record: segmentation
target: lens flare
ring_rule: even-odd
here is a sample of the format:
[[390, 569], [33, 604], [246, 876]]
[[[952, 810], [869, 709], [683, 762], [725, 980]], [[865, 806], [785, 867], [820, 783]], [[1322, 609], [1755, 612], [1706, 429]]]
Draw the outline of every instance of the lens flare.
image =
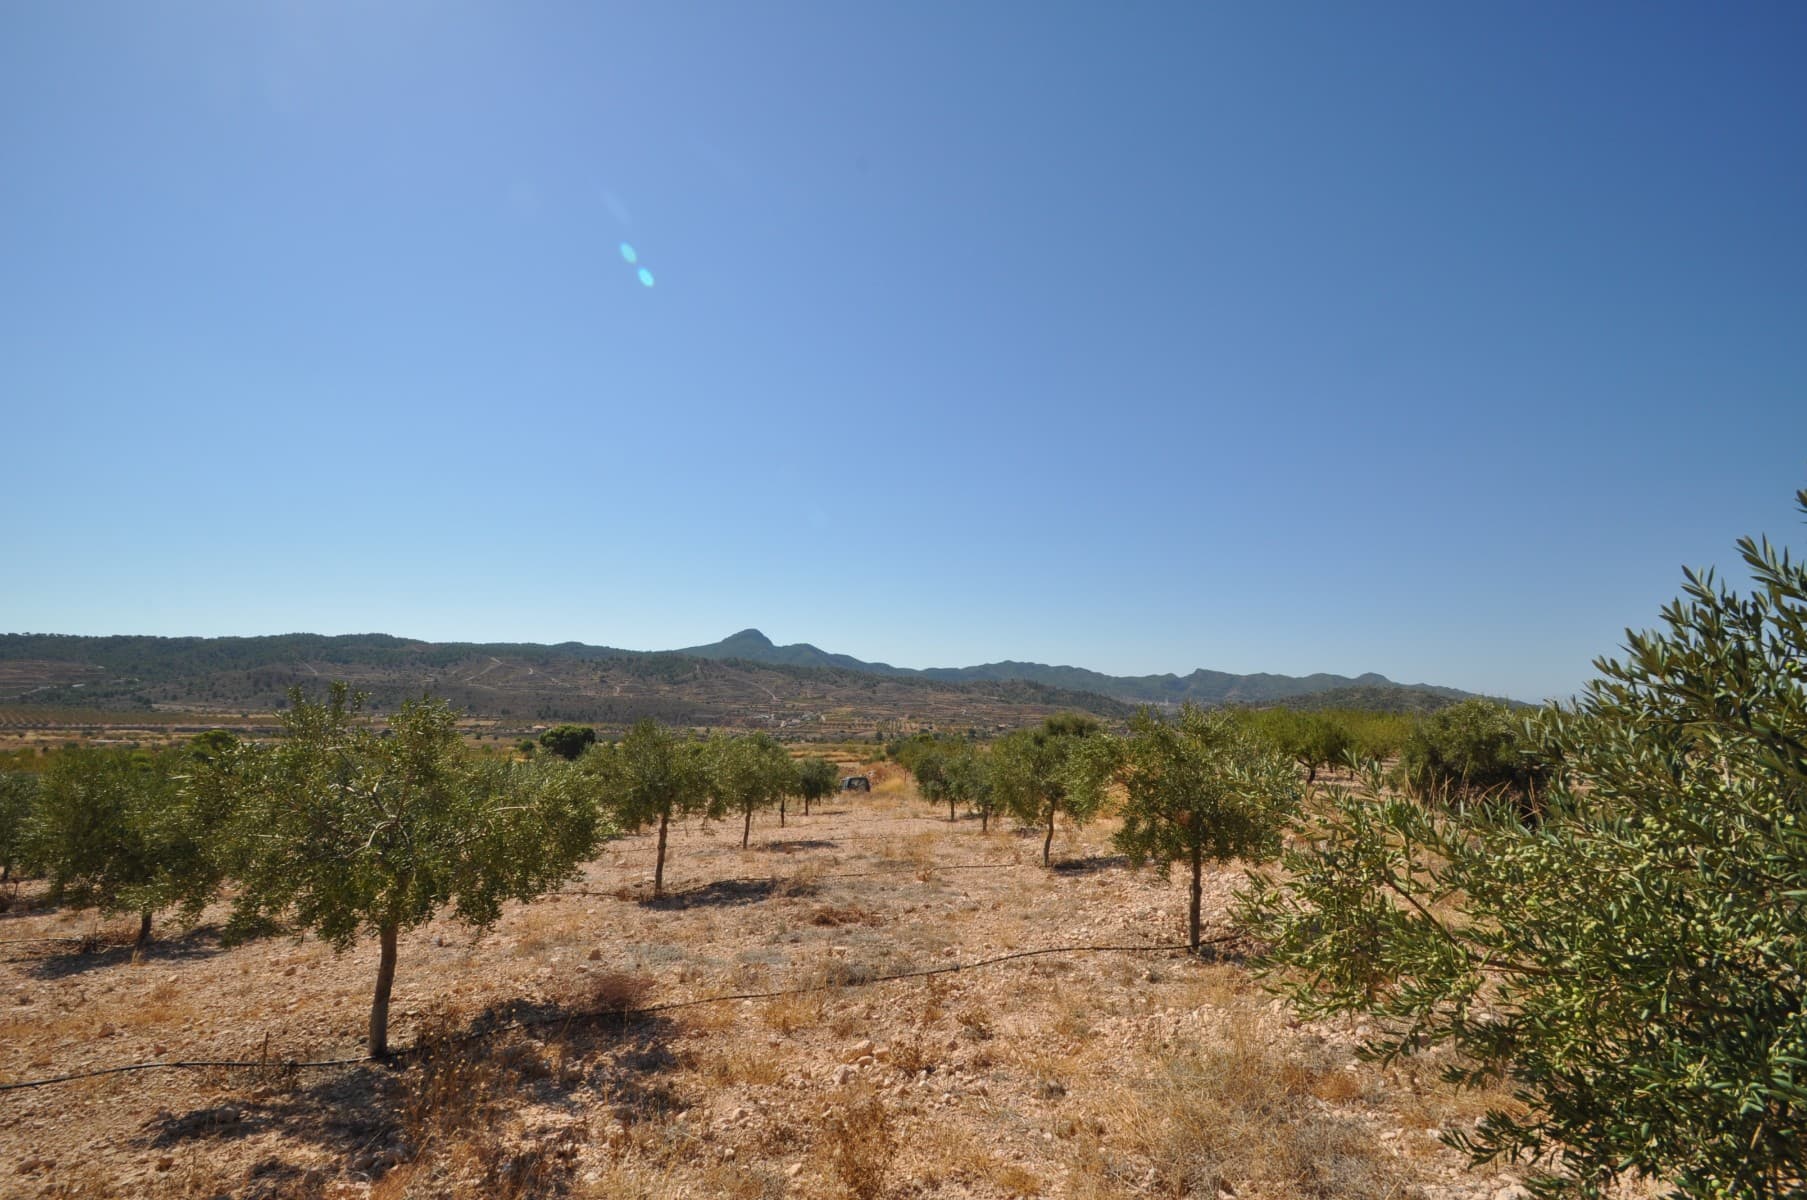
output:
[[651, 272], [647, 268], [641, 267], [638, 272], [638, 277], [640, 281], [645, 287], [650, 288], [654, 286], [654, 278]]
[[624, 241], [619, 246], [620, 253], [625, 262], [629, 264], [635, 264], [638, 260], [638, 256], [634, 247], [630, 244]]

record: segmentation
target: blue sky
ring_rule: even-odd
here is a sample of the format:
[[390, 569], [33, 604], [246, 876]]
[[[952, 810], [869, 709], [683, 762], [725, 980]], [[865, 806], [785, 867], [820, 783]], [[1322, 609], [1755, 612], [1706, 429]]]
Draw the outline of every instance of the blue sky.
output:
[[1734, 538], [1757, 531], [1802, 544], [1791, 496], [1807, 479], [1807, 15], [1801, 5], [1416, 5], [308, 4], [0, 6], [0, 401], [7, 435], [0, 630], [182, 634], [379, 631], [456, 640], [575, 640], [651, 649], [709, 641], [743, 627], [909, 666], [1030, 658], [1116, 671], [1363, 671], [1531, 698], [1567, 693], [1678, 590], [1682, 564], [1732, 566]]

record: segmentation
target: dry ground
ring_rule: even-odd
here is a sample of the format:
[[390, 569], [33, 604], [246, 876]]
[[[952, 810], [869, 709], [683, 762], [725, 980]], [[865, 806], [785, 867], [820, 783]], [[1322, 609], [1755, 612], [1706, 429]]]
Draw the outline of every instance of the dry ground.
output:
[[[444, 921], [403, 936], [392, 1041], [460, 1035], [525, 1017], [542, 1024], [449, 1045], [400, 1067], [364, 1065], [323, 1070], [161, 1070], [0, 1094], [0, 1196], [285, 1197], [1008, 1197], [1488, 1197], [1517, 1195], [1513, 1175], [1467, 1172], [1435, 1133], [1475, 1118], [1484, 1101], [1444, 1090], [1433, 1066], [1383, 1068], [1355, 1061], [1351, 1026], [1300, 1025], [1255, 985], [1233, 955], [1207, 963], [1168, 951], [1047, 956], [910, 981], [864, 982], [878, 975], [1066, 944], [1146, 945], [1180, 940], [1185, 893], [1109, 855], [1109, 822], [1056, 837], [1064, 868], [1039, 866], [1039, 836], [947, 820], [891, 778], [871, 797], [834, 800], [810, 817], [758, 817], [751, 850], [738, 848], [738, 824], [676, 832], [666, 873], [676, 897], [650, 902], [651, 838], [613, 841], [567, 893], [515, 908], [484, 935]], [[0, 926], [0, 1083], [152, 1059], [337, 1057], [358, 1054], [374, 972], [373, 944], [339, 956], [317, 941], [280, 935], [227, 948], [214, 925], [160, 942], [140, 963], [127, 950], [21, 940], [94, 931], [92, 915], [31, 909], [28, 886]], [[572, 1020], [573, 1012], [823, 984], [810, 994], [705, 1004], [624, 1020]], [[1210, 879], [1206, 907], [1220, 929], [1238, 874], [1227, 870]]]

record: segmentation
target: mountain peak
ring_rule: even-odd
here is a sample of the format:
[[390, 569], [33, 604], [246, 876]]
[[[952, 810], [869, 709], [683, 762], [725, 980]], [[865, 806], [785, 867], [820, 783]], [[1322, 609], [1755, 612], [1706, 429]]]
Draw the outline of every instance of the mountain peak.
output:
[[747, 628], [724, 639], [722, 644], [751, 645], [763, 648], [772, 648], [775, 644], [757, 628]]

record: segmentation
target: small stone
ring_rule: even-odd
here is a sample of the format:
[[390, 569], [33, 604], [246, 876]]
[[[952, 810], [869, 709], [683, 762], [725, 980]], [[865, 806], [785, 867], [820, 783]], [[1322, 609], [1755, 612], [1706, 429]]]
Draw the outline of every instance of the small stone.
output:
[[800, 1162], [792, 1164], [785, 1169], [785, 1176], [790, 1179], [795, 1179], [802, 1171], [803, 1164]]
[[164, 1155], [156, 1159], [155, 1168], [157, 1172], [165, 1172], [173, 1168], [175, 1161], [173, 1156]]
[[588, 961], [595, 962], [601, 960], [603, 956], [600, 948], [592, 948], [588, 954]]

